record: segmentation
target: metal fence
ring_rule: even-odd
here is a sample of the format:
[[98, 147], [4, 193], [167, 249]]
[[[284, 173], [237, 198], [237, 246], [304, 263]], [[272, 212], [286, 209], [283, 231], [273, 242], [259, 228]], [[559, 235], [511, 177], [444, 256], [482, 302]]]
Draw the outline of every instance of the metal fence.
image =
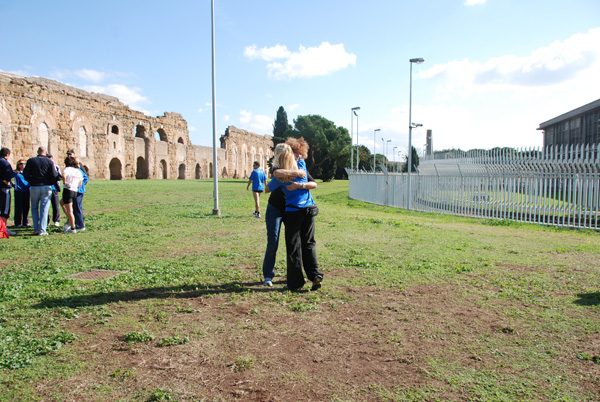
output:
[[[479, 218], [502, 219], [565, 227], [598, 229], [598, 218], [600, 202], [600, 144], [591, 146], [550, 147], [545, 149], [500, 149], [492, 151], [480, 151], [448, 153], [434, 158], [423, 158], [419, 167], [419, 172], [411, 174], [411, 206], [413, 210], [445, 213]], [[349, 198], [387, 206], [406, 208], [408, 199], [407, 189], [408, 175], [388, 172], [349, 172], [350, 185]]]

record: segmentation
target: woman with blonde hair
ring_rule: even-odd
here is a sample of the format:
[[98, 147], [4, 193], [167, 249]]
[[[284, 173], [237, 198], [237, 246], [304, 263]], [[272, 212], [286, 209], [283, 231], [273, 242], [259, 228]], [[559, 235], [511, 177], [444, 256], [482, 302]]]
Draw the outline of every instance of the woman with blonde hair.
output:
[[[317, 187], [317, 183], [308, 181], [307, 177], [296, 177], [292, 180], [278, 179], [276, 175], [268, 185], [271, 192], [281, 188], [285, 196], [286, 201], [285, 212], [285, 221], [286, 229], [285, 233], [287, 253], [287, 289], [294, 291], [299, 290], [306, 284], [302, 270], [303, 266], [308, 279], [313, 282], [312, 290], [320, 289], [323, 278], [323, 273], [319, 272], [316, 251], [316, 243], [314, 238], [315, 230], [315, 217], [318, 213], [318, 209], [315, 204], [309, 190]], [[284, 171], [303, 171], [307, 173], [305, 162], [301, 157], [306, 155], [309, 146], [303, 138], [297, 139], [290, 138], [288, 143], [277, 145], [273, 164]]]

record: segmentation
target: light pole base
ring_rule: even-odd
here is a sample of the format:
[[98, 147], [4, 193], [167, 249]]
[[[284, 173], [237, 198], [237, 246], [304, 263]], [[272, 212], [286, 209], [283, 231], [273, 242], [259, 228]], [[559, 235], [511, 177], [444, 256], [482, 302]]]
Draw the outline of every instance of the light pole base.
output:
[[213, 215], [220, 216], [221, 216], [221, 214], [220, 209], [216, 208], [218, 209], [213, 209]]

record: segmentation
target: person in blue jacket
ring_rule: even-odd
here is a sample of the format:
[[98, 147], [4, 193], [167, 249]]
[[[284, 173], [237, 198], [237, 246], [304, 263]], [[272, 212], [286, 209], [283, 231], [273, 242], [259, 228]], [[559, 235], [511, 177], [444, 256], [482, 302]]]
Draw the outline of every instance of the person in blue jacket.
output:
[[[320, 289], [323, 278], [323, 274], [319, 271], [316, 251], [315, 230], [315, 217], [319, 213], [309, 190], [317, 187], [317, 182], [309, 182], [306, 177], [297, 177], [288, 182], [282, 182], [275, 177], [268, 183], [269, 191], [274, 191], [279, 188], [283, 190], [286, 200], [285, 215], [284, 219], [286, 228], [285, 233], [287, 256], [287, 289], [294, 291], [300, 290], [306, 282], [302, 271], [303, 267], [307, 278], [313, 283], [312, 290]], [[301, 169], [306, 172], [306, 166], [303, 157], [307, 156], [308, 144], [301, 138], [295, 140], [299, 142], [291, 146], [287, 143], [280, 147], [276, 148], [273, 165], [279, 168], [287, 170], [296, 170]]]
[[247, 186], [248, 191], [251, 184], [252, 186], [253, 197], [255, 202], [255, 210], [254, 215], [257, 219], [261, 217], [260, 212], [260, 196], [264, 189], [267, 179], [265, 172], [260, 168], [260, 164], [257, 160], [253, 164], [254, 169], [249, 178]]
[[29, 227], [30, 195], [30, 186], [23, 176], [23, 171], [26, 161], [22, 159], [17, 162], [17, 165], [14, 174], [14, 203], [15, 207], [14, 216], [14, 223], [16, 228]]

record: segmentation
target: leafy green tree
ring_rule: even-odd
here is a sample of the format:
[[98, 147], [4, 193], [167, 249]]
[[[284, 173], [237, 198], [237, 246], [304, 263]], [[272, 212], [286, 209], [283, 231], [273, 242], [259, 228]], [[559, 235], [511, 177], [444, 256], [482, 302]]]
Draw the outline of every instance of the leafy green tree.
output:
[[[363, 169], [367, 171], [371, 171], [373, 167], [373, 156], [370, 151], [370, 149], [363, 145], [359, 145], [359, 160], [358, 169], [361, 170]], [[354, 147], [354, 155], [356, 155], [356, 147]]]
[[303, 137], [310, 145], [308, 156], [306, 160], [307, 167], [312, 176], [327, 182], [335, 178], [343, 178], [343, 168], [349, 166], [350, 159], [351, 139], [347, 129], [343, 127], [336, 127], [334, 123], [319, 115], [308, 115], [306, 116], [298, 116], [294, 121], [294, 129], [290, 132], [292, 136], [298, 138]]
[[[414, 147], [410, 147], [412, 148], [412, 167], [411, 172], [416, 172], [419, 165], [419, 157], [417, 151]], [[402, 167], [402, 172], [407, 172], [408, 158], [408, 156], [406, 156], [404, 165]]]
[[275, 121], [273, 125], [273, 140], [274, 146], [285, 141], [288, 136], [292, 126], [288, 123], [288, 119], [287, 114], [283, 106], [280, 106], [277, 112]]

